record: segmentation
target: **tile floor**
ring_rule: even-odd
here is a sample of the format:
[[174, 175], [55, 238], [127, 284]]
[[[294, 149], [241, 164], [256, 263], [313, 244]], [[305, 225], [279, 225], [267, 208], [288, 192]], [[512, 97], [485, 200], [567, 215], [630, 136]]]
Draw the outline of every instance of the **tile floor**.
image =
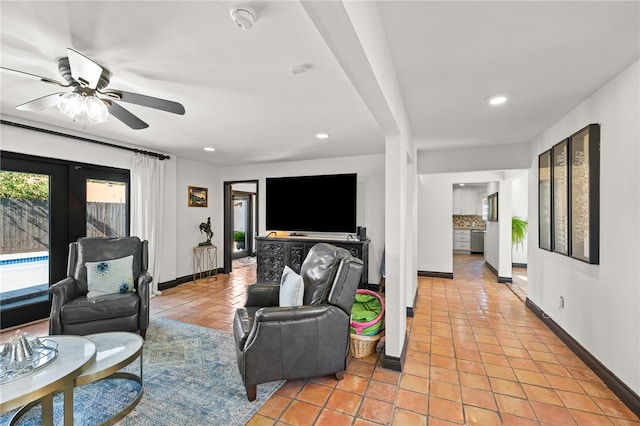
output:
[[[480, 255], [454, 255], [454, 280], [420, 277], [414, 318], [407, 320], [407, 331], [410, 335], [403, 373], [382, 369], [379, 354], [383, 344], [378, 346], [378, 353], [360, 359], [350, 358], [345, 378], [340, 382], [330, 377], [287, 381], [250, 421], [248, 425], [388, 425], [563, 425], [640, 425], [640, 420], [531, 312], [508, 286], [496, 283], [495, 276], [485, 268]], [[255, 267], [236, 268], [232, 274], [219, 275], [217, 279], [187, 283], [166, 291], [151, 301], [152, 317], [166, 317], [231, 332], [234, 309], [244, 303], [246, 285], [255, 281]], [[23, 327], [24, 331], [46, 336], [48, 324], [44, 321]], [[12, 332], [0, 332], [0, 341], [6, 341]]]
[[526, 301], [526, 297], [527, 291], [526, 292], [527, 284], [527, 268], [512, 268], [512, 277], [513, 283], [507, 284], [516, 295], [524, 302]]

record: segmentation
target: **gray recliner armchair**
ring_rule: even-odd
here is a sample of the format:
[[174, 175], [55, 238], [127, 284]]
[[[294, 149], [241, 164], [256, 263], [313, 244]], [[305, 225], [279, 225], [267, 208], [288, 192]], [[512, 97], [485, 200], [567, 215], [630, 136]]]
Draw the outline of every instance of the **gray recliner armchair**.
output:
[[[102, 237], [84, 237], [70, 244], [66, 278], [51, 286], [50, 291], [52, 298], [49, 327], [51, 335], [67, 334], [82, 335], [111, 331], [124, 331], [139, 332], [144, 339], [149, 322], [149, 308], [151, 276], [147, 271], [148, 265], [148, 242], [137, 237], [106, 238]], [[129, 255], [133, 255], [133, 280], [136, 291], [131, 292], [101, 295], [94, 297], [87, 297], [88, 290], [86, 262], [99, 262], [123, 258]]]
[[351, 310], [363, 268], [363, 261], [352, 256], [347, 250], [324, 243], [318, 243], [309, 252], [300, 270], [304, 285], [303, 306], [291, 307], [279, 307], [280, 283], [257, 283], [248, 287], [246, 306], [236, 310], [234, 321], [234, 334], [238, 367], [244, 383], [249, 401], [256, 399], [257, 384], [284, 379], [317, 377], [333, 374], [338, 380], [343, 379], [349, 347]]

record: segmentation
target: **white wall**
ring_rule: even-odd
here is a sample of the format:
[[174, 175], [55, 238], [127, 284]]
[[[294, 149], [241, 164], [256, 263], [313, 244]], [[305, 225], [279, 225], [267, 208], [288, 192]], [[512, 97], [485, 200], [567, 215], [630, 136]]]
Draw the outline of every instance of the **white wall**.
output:
[[[566, 331], [635, 392], [640, 394], [640, 263], [640, 171], [640, 62], [635, 62], [585, 101], [533, 141], [529, 194], [528, 297]], [[571, 258], [539, 249], [537, 231], [537, 156], [551, 146], [591, 123], [601, 123], [600, 166], [600, 265], [590, 265]], [[565, 299], [564, 309], [559, 309], [559, 296]]]
[[[420, 175], [418, 185], [418, 214], [417, 235], [418, 239], [417, 254], [417, 270], [428, 272], [453, 273], [452, 230], [453, 205], [452, 196], [454, 183], [481, 183], [494, 182], [504, 179], [504, 171], [486, 171], [482, 172], [450, 173], [437, 173]], [[485, 247], [488, 245], [485, 236]]]
[[500, 181], [494, 181], [487, 184], [487, 196], [498, 192], [498, 222], [486, 220], [485, 246], [484, 255], [485, 261], [499, 273], [500, 261], [500, 240], [501, 236], [500, 229], [500, 221], [502, 217], [500, 210], [503, 195], [500, 192]]
[[[219, 185], [221, 189], [223, 181], [258, 180], [258, 211], [259, 235], [266, 235], [265, 225], [266, 213], [264, 198], [265, 190], [265, 178], [270, 177], [347, 173], [357, 173], [357, 225], [367, 227], [367, 236], [371, 240], [369, 250], [369, 283], [378, 284], [380, 279], [379, 273], [383, 250], [385, 246], [384, 221], [385, 198], [384, 193], [384, 155], [371, 155], [365, 156], [348, 157], [305, 161], [272, 163], [224, 168], [220, 170]], [[220, 191], [219, 198], [209, 200], [220, 205], [219, 215], [221, 219], [223, 213], [222, 209], [223, 195]], [[222, 236], [222, 224], [220, 219], [216, 224], [216, 235]], [[317, 234], [321, 237], [332, 234]], [[319, 202], [323, 201], [320, 196]]]
[[130, 169], [133, 161], [134, 152], [109, 147], [45, 133], [2, 124], [0, 128], [0, 149], [7, 151], [63, 160], [74, 161], [117, 168]]
[[[176, 196], [176, 216], [175, 229], [178, 237], [175, 241], [176, 252], [175, 256], [177, 268], [175, 278], [191, 275], [193, 271], [193, 247], [206, 240], [206, 236], [199, 231], [199, 225], [211, 217], [211, 228], [214, 233], [211, 242], [218, 247], [217, 259], [218, 267], [222, 267], [223, 255], [223, 190], [219, 170], [209, 164], [178, 158], [177, 163]], [[208, 189], [208, 198], [207, 207], [188, 207], [188, 186], [203, 187]]]
[[451, 176], [446, 174], [421, 175], [419, 179], [418, 198], [418, 244], [417, 271], [430, 272], [453, 273], [452, 217], [452, 195]]
[[418, 174], [442, 173], [520, 169], [528, 168], [530, 160], [529, 143], [524, 144], [518, 144], [491, 146], [486, 146], [475, 148], [462, 148], [430, 150], [423, 150], [418, 153]]
[[[512, 216], [517, 216], [526, 221], [528, 220], [528, 192], [529, 170], [525, 170], [516, 174], [512, 180]], [[528, 236], [529, 232], [527, 232], [522, 246], [512, 246], [512, 263], [527, 264], [527, 252]]]
[[511, 241], [512, 219], [512, 200], [511, 196], [512, 190], [512, 185], [510, 180], [503, 180], [498, 182], [498, 221], [497, 223], [499, 231], [498, 241], [498, 264], [492, 264], [498, 271], [498, 278], [512, 278], [512, 266], [511, 251], [512, 245]]
[[173, 156], [171, 160], [165, 160], [165, 174], [164, 187], [165, 191], [164, 198], [165, 209], [163, 213], [163, 225], [159, 234], [162, 246], [160, 253], [161, 254], [159, 283], [171, 281], [178, 277], [177, 269], [178, 261], [177, 256], [178, 250], [177, 246], [178, 236], [177, 226], [178, 222], [178, 199], [183, 200], [178, 195], [178, 161]]

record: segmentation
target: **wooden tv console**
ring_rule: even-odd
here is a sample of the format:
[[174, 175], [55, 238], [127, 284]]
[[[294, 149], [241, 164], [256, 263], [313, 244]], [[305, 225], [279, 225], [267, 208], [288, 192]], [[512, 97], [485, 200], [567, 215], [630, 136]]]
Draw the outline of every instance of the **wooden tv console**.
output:
[[279, 282], [285, 265], [299, 273], [303, 262], [308, 252], [315, 244], [323, 242], [347, 249], [355, 257], [361, 259], [364, 263], [360, 284], [360, 288], [366, 288], [368, 281], [368, 260], [369, 240], [323, 239], [308, 237], [256, 237], [257, 267], [257, 281]]

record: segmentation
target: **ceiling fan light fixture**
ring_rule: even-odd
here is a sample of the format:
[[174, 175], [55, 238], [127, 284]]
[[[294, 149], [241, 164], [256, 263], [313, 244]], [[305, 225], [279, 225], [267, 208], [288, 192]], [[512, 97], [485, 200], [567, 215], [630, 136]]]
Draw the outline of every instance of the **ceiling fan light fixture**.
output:
[[58, 102], [58, 107], [61, 113], [66, 116], [74, 120], [82, 114], [84, 110], [84, 102], [82, 96], [75, 92], [71, 92], [63, 94], [59, 97]]
[[234, 24], [239, 28], [244, 30], [248, 30], [252, 27], [256, 20], [257, 15], [254, 9], [248, 6], [237, 6], [230, 10], [230, 15]]
[[84, 108], [85, 112], [91, 123], [99, 123], [106, 122], [108, 118], [108, 110], [104, 102], [95, 96], [85, 96], [84, 101]]

